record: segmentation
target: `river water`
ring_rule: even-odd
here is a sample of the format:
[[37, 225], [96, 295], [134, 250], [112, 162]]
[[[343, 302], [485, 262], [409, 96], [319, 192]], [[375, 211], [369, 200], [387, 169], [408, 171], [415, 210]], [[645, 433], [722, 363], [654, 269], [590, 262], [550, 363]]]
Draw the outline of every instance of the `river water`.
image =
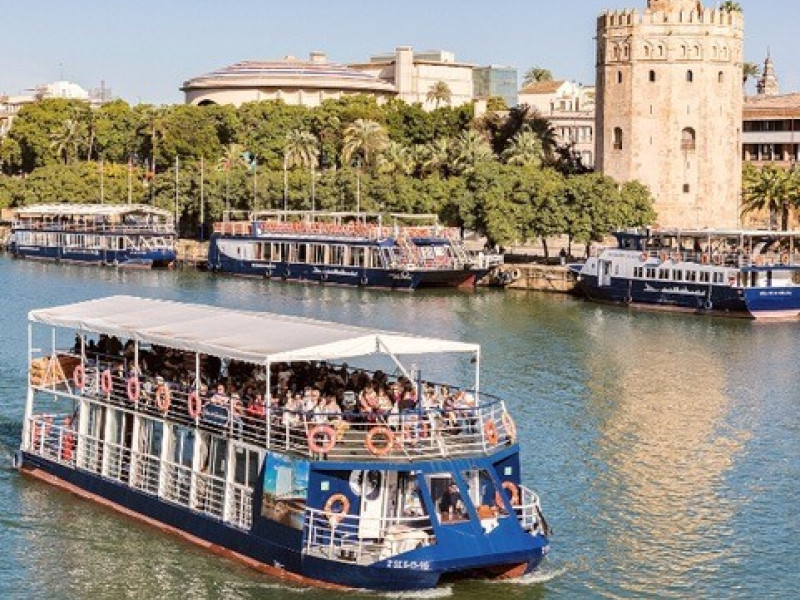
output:
[[[192, 271], [131, 271], [34, 263], [0, 258], [0, 478], [0, 598], [115, 599], [119, 598], [330, 599], [338, 594], [288, 585], [16, 472], [10, 466], [10, 455], [19, 444], [26, 378], [26, 316], [29, 309], [114, 294], [131, 294], [293, 314], [480, 343], [482, 347], [482, 389], [505, 397], [521, 432], [524, 480], [540, 493], [547, 518], [555, 531], [551, 553], [539, 572], [513, 583], [459, 582], [416, 596], [510, 600], [580, 598], [790, 598], [800, 595], [800, 407], [797, 368], [800, 363], [800, 323], [763, 324], [739, 320], [644, 312], [592, 305], [563, 296], [496, 290], [395, 293], [226, 278]], [[359, 591], [355, 597], [382, 597]]]

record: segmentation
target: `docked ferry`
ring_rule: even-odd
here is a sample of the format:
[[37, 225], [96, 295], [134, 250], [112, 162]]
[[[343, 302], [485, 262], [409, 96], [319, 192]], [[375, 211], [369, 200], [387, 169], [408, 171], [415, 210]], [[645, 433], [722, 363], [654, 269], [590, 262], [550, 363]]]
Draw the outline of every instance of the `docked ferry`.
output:
[[[502, 400], [478, 391], [480, 350], [476, 345], [292, 317], [117, 295], [29, 313], [29, 379], [21, 446], [14, 459], [20, 471], [101, 503], [265, 571], [293, 581], [334, 587], [400, 590], [431, 588], [445, 578], [511, 578], [534, 570], [548, 551], [548, 529], [537, 494], [523, 483], [515, 423]], [[466, 389], [423, 380], [424, 364], [440, 365], [445, 354], [455, 361], [476, 364]]]
[[487, 253], [473, 253], [467, 250], [458, 229], [440, 226], [435, 215], [390, 214], [387, 218], [380, 214], [312, 211], [265, 211], [251, 214], [249, 219], [242, 221], [225, 221], [216, 224], [209, 245], [208, 266], [211, 270], [240, 275], [369, 287], [410, 290], [420, 287], [452, 287], [473, 285], [503, 260], [499, 255]]
[[578, 289], [590, 300], [646, 307], [653, 307], [712, 314], [723, 314], [759, 319], [800, 317], [800, 261], [798, 257], [799, 232], [687, 230], [654, 230], [616, 233], [617, 247], [602, 250], [583, 264], [571, 266], [578, 279]]
[[172, 214], [165, 210], [143, 205], [77, 204], [64, 203], [35, 205], [14, 209], [9, 249], [15, 257], [46, 260], [119, 266], [154, 267], [168, 267], [176, 260], [175, 244], [176, 236]]

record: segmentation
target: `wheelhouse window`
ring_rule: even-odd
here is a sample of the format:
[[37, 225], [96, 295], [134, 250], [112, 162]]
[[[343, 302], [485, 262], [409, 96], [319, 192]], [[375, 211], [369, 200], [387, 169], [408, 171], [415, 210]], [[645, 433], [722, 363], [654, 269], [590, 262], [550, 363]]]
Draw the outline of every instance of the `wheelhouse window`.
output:
[[436, 506], [436, 511], [440, 521], [444, 525], [467, 521], [469, 517], [461, 490], [451, 473], [437, 473], [426, 476], [426, 481], [432, 498]]

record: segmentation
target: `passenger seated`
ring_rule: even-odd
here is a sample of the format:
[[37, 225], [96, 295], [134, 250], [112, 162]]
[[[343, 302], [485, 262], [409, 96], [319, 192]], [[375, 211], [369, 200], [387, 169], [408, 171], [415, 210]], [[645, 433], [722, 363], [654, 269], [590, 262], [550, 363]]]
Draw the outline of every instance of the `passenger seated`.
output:
[[450, 521], [463, 519], [466, 514], [464, 504], [459, 491], [458, 486], [455, 482], [450, 482], [447, 488], [438, 501], [438, 508], [441, 515], [442, 521]]

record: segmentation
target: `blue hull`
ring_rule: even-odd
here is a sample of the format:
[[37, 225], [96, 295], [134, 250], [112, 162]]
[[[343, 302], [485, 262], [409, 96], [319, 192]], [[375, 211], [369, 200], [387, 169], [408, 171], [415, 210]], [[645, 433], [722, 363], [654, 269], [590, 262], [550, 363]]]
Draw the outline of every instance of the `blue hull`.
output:
[[154, 267], [169, 267], [176, 259], [176, 251], [168, 250], [152, 250], [148, 251], [118, 250], [77, 249], [49, 246], [36, 246], [28, 245], [22, 246], [12, 243], [9, 249], [14, 257], [75, 263], [96, 264], [119, 266]]
[[[507, 552], [492, 552], [490, 557], [475, 554], [475, 548], [460, 542], [458, 533], [445, 531], [439, 544], [414, 550], [368, 566], [329, 561], [301, 553], [304, 532], [255, 515], [251, 531], [239, 529], [212, 517], [166, 501], [158, 497], [88, 472], [65, 466], [22, 451], [22, 471], [42, 472], [55, 478], [68, 489], [77, 488], [91, 498], [106, 501], [127, 514], [155, 521], [188, 536], [190, 540], [213, 544], [224, 553], [256, 561], [259, 568], [277, 576], [283, 576], [301, 583], [362, 588], [381, 591], [420, 590], [435, 587], [444, 573], [472, 574], [472, 571], [489, 573], [498, 565], [524, 566], [525, 573], [531, 571], [540, 563], [547, 551], [547, 540], [524, 533], [513, 520], [506, 520], [502, 539]], [[260, 498], [255, 497], [254, 508], [260, 504]]]

